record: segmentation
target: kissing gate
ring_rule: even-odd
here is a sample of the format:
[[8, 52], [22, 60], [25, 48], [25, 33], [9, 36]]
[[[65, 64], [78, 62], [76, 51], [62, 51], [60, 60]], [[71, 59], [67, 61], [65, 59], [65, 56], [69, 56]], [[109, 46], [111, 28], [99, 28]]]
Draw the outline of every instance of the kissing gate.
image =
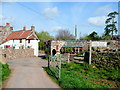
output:
[[61, 49], [64, 48], [68, 47], [76, 50], [74, 51], [77, 52], [75, 51], [79, 52], [80, 50], [80, 48], [85, 48], [85, 47], [87, 43], [85, 40], [78, 41], [74, 40], [70, 40], [66, 41], [51, 41], [51, 48], [50, 46], [51, 50], [51, 55], [49, 56], [48, 65], [49, 69], [50, 69], [57, 79], [59, 79], [61, 76], [61, 64], [69, 63], [70, 53], [62, 54], [60, 54]]

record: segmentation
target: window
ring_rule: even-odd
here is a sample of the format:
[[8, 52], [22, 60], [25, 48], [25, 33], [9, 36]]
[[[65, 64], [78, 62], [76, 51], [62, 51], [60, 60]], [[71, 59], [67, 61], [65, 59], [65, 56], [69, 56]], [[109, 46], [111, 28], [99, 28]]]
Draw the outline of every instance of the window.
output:
[[20, 39], [20, 43], [22, 43], [22, 39]]
[[30, 40], [28, 40], [28, 43], [30, 43]]

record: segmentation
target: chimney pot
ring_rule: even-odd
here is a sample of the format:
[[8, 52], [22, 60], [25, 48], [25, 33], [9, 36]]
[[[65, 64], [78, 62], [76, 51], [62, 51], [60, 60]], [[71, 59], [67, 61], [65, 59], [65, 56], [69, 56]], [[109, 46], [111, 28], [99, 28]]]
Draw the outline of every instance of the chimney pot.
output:
[[13, 27], [10, 27], [10, 30], [13, 30]]
[[23, 30], [26, 30], [26, 26], [25, 27], [24, 25]]
[[35, 26], [31, 26], [31, 30], [35, 30]]
[[10, 25], [10, 23], [6, 23], [6, 25]]

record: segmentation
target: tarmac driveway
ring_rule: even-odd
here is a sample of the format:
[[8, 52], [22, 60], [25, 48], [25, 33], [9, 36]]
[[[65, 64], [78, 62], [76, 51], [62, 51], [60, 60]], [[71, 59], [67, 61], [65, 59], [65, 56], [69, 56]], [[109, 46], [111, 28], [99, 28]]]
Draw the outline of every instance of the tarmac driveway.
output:
[[47, 61], [37, 57], [33, 57], [31, 58], [27, 58], [12, 60], [10, 60], [7, 62], [12, 70], [12, 72], [8, 81], [5, 86], [5, 88], [60, 88], [57, 84], [53, 82], [47, 74], [42, 67], [48, 66], [47, 65]]

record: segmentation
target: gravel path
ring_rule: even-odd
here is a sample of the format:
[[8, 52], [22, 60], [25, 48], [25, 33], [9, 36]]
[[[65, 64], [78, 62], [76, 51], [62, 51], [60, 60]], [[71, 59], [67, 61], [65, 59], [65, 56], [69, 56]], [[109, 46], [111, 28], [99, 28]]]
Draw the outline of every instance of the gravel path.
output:
[[47, 65], [47, 61], [37, 57], [33, 57], [35, 58], [28, 58], [13, 60], [9, 60], [8, 63], [10, 67], [12, 70], [12, 74], [11, 74], [9, 79], [5, 86], [5, 88], [61, 88], [55, 83], [54, 83], [43, 69], [42, 67], [48, 66]]

